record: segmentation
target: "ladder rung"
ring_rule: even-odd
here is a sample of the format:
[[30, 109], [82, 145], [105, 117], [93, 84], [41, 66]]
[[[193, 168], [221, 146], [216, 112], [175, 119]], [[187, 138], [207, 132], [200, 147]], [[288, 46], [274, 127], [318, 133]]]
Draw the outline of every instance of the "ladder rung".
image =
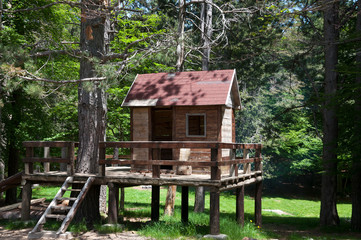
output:
[[83, 181], [79, 180], [81, 181], [76, 180], [72, 180], [74, 181], [69, 181], [69, 183], [74, 184], [85, 184], [86, 182], [87, 181]]
[[59, 205], [61, 206], [57, 205], [59, 206], [52, 206], [52, 209], [57, 210], [66, 211], [64, 210], [69, 210], [72, 208], [69, 206], [63, 206]]
[[62, 201], [66, 200], [73, 201], [74, 201], [78, 198], [70, 197], [59, 197], [61, 198], [57, 198], [57, 200]]
[[66, 217], [66, 215], [58, 214], [49, 214], [45, 216], [47, 217], [45, 218], [50, 218], [60, 220], [64, 220]]
[[61, 190], [68, 191], [75, 192], [79, 192], [82, 190], [80, 189], [73, 189], [69, 188], [67, 189], [63, 189]]

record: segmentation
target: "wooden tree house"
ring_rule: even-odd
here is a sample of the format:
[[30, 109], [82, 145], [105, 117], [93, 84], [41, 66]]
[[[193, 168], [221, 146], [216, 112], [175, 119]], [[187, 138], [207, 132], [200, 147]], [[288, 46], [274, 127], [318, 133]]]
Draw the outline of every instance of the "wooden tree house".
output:
[[[23, 160], [25, 168], [22, 177], [22, 220], [30, 219], [30, 203], [32, 191], [31, 184], [42, 183], [62, 186], [32, 232], [29, 233], [29, 238], [46, 237], [44, 236], [57, 237], [64, 234], [81, 202], [91, 185], [107, 185], [109, 189], [108, 204], [108, 223], [117, 223], [119, 203], [119, 189], [140, 185], [152, 185], [151, 196], [151, 220], [159, 221], [160, 185], [176, 185], [182, 187], [182, 222], [188, 222], [188, 193], [189, 187], [206, 186], [210, 192], [210, 234], [215, 235], [220, 233], [219, 219], [220, 213], [219, 205], [220, 192], [235, 189], [236, 193], [235, 215], [239, 223], [244, 224], [244, 187], [249, 184], [256, 184], [255, 199], [255, 223], [261, 226], [261, 206], [262, 172], [261, 144], [247, 144], [235, 143], [235, 111], [241, 107], [235, 70], [220, 70], [214, 71], [144, 74], [137, 76], [122, 106], [131, 108], [131, 142], [99, 142], [99, 172], [95, 175], [78, 174], [74, 172], [77, 142], [46, 142], [38, 141], [24, 142], [23, 145], [26, 149], [26, 156]], [[62, 219], [63, 223], [58, 231], [49, 234], [42, 232], [42, 226], [48, 218]], [[58, 205], [66, 191], [79, 192], [78, 197], [69, 200], [74, 202], [70, 207]], [[116, 149], [130, 149], [131, 156], [107, 156], [106, 152]], [[50, 156], [50, 148], [61, 148], [62, 156]], [[44, 172], [34, 172], [34, 164], [45, 163]], [[72, 189], [72, 183], [84, 183], [83, 188]], [[53, 167], [54, 163], [66, 165], [61, 169]], [[39, 149], [44, 149], [44, 157], [38, 155]]]
[[[142, 74], [137, 76], [122, 105], [131, 109], [131, 141], [204, 141], [235, 142], [235, 110], [240, 109], [240, 97], [235, 70], [218, 70], [211, 71]], [[195, 162], [199, 161], [210, 160], [210, 149], [186, 149], [160, 149], [160, 160], [167, 160], [176, 159]], [[163, 166], [164, 169], [171, 169], [178, 174], [203, 173], [210, 170], [206, 168], [196, 168], [168, 166]], [[132, 159], [137, 160], [148, 158], [150, 154], [154, 154], [147, 149], [133, 149]], [[223, 159], [230, 159], [230, 150], [224, 150], [219, 153]], [[149, 166], [142, 166], [132, 165], [133, 170], [142, 170], [149, 169]], [[227, 167], [222, 167], [222, 173], [228, 171]]]

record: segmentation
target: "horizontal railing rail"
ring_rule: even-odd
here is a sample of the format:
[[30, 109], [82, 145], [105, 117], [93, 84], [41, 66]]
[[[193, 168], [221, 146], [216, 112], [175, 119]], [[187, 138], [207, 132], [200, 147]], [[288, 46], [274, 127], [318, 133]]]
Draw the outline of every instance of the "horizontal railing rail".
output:
[[[44, 163], [44, 172], [48, 172], [50, 169], [50, 164], [57, 163], [62, 164], [66, 164], [66, 170], [68, 175], [74, 175], [75, 147], [76, 142], [64, 141], [26, 141], [22, 143], [26, 150], [26, 155], [23, 159], [25, 171], [25, 174], [34, 174], [33, 164], [38, 162], [40, 163]], [[50, 148], [61, 148], [62, 152], [61, 157], [55, 156], [50, 156]], [[44, 148], [44, 157], [34, 156], [34, 148]]]

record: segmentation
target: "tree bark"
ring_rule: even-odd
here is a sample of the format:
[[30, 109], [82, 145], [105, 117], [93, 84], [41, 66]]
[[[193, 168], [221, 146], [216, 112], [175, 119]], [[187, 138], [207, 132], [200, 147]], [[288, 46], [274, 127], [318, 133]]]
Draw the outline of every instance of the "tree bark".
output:
[[212, 26], [212, 16], [213, 18], [212, 9], [212, 5], [206, 3], [202, 3], [201, 10], [201, 26], [203, 46], [202, 67], [203, 72], [204, 71], [208, 71], [209, 70], [209, 66], [211, 47], [211, 39], [213, 31]]
[[[18, 166], [20, 150], [18, 148], [16, 140], [16, 135], [15, 130], [19, 127], [21, 120], [21, 107], [19, 108], [19, 104], [21, 106], [20, 99], [22, 94], [21, 90], [16, 90], [11, 93], [10, 99], [12, 112], [12, 117], [10, 123], [8, 127], [7, 140], [8, 160], [7, 164], [8, 168], [7, 172], [9, 177], [17, 173], [18, 173]], [[11, 188], [6, 191], [6, 195], [5, 202], [7, 204], [12, 204], [17, 202], [17, 188]]]
[[[359, 134], [361, 131], [361, 124], [360, 126], [361, 118], [361, 74], [358, 73], [355, 80], [356, 89], [355, 96], [356, 96], [355, 103], [355, 110], [354, 129], [355, 139], [353, 147], [352, 177], [351, 181], [352, 187], [352, 206], [351, 227], [353, 230], [360, 231], [361, 229], [361, 135]], [[361, 70], [361, 49], [359, 48], [356, 53], [356, 61], [359, 73]], [[359, 35], [361, 35], [361, 13], [358, 11], [357, 18], [356, 30]], [[361, 8], [361, 0], [359, 0], [357, 3], [359, 11]]]
[[335, 44], [338, 39], [338, 32], [337, 28], [338, 18], [338, 1], [326, 0], [325, 2], [324, 19], [325, 61], [325, 78], [324, 91], [323, 122], [324, 137], [323, 138], [323, 164], [324, 172], [322, 176], [321, 204], [320, 219], [321, 226], [333, 226], [339, 224], [339, 219], [337, 211], [337, 198], [336, 194], [337, 190], [337, 156], [338, 122], [336, 113], [337, 109], [336, 97], [337, 91], [337, 82], [338, 76], [336, 69], [338, 58], [338, 49], [336, 44]]
[[170, 185], [172, 186], [168, 186], [168, 189], [166, 199], [164, 214], [169, 216], [173, 215], [174, 211], [174, 209], [176, 193], [177, 186], [175, 185]]
[[178, 39], [176, 52], [177, 54], [176, 72], [180, 72], [184, 71], [184, 35], [185, 15], [186, 11], [185, 6], [185, 0], [180, 0], [179, 3], [179, 7], [178, 26]]
[[[76, 168], [76, 172], [85, 173], [97, 173], [99, 156], [98, 143], [105, 140], [106, 112], [106, 101], [104, 89], [102, 89], [99, 83], [80, 83], [78, 87], [78, 113], [79, 135], [79, 142], [78, 159]], [[81, 24], [80, 48], [83, 53], [87, 53], [92, 57], [100, 58], [105, 52], [105, 28], [106, 16], [97, 6], [102, 6], [106, 1], [83, 0], [82, 2], [86, 7], [82, 7]], [[75, 219], [76, 221], [80, 221], [85, 218], [88, 227], [92, 227], [93, 223], [100, 220], [99, 207], [100, 186], [92, 186], [82, 204]], [[97, 75], [94, 68], [94, 63], [89, 57], [83, 56], [80, 63], [80, 79], [94, 77]]]

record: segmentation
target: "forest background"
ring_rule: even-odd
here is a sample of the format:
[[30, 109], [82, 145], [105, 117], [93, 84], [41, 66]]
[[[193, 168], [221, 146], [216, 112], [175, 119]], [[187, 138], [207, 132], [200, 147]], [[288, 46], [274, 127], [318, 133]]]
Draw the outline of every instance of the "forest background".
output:
[[[353, 204], [352, 227], [361, 230], [360, 184], [361, 162], [361, 84], [360, 75], [361, 57], [360, 52], [361, 22], [361, 1], [285, 1], [218, 1], [214, 0], [172, 1], [159, 0], [143, 1], [110, 1], [0, 0], [0, 158], [5, 164], [7, 175], [11, 176], [22, 169], [21, 157], [25, 154], [21, 142], [31, 140], [55, 140], [78, 141], [82, 138], [83, 123], [77, 118], [82, 106], [90, 103], [82, 102], [86, 91], [103, 110], [105, 127], [103, 137], [108, 141], [121, 141], [130, 139], [129, 110], [120, 106], [136, 75], [144, 73], [228, 69], [236, 69], [242, 101], [242, 109], [236, 115], [236, 142], [261, 142], [264, 146], [263, 153], [265, 178], [292, 181], [308, 179], [307, 184], [317, 184], [322, 188], [320, 217], [322, 225], [335, 225], [339, 223], [336, 206], [337, 195], [350, 196]], [[101, 52], [87, 48], [85, 43], [97, 40], [91, 38], [101, 39]], [[14, 201], [14, 192], [9, 191], [6, 196], [8, 202]], [[91, 33], [83, 23], [93, 20]], [[91, 75], [84, 75], [84, 65], [90, 68]], [[99, 37], [96, 29], [102, 28], [104, 34]]]

